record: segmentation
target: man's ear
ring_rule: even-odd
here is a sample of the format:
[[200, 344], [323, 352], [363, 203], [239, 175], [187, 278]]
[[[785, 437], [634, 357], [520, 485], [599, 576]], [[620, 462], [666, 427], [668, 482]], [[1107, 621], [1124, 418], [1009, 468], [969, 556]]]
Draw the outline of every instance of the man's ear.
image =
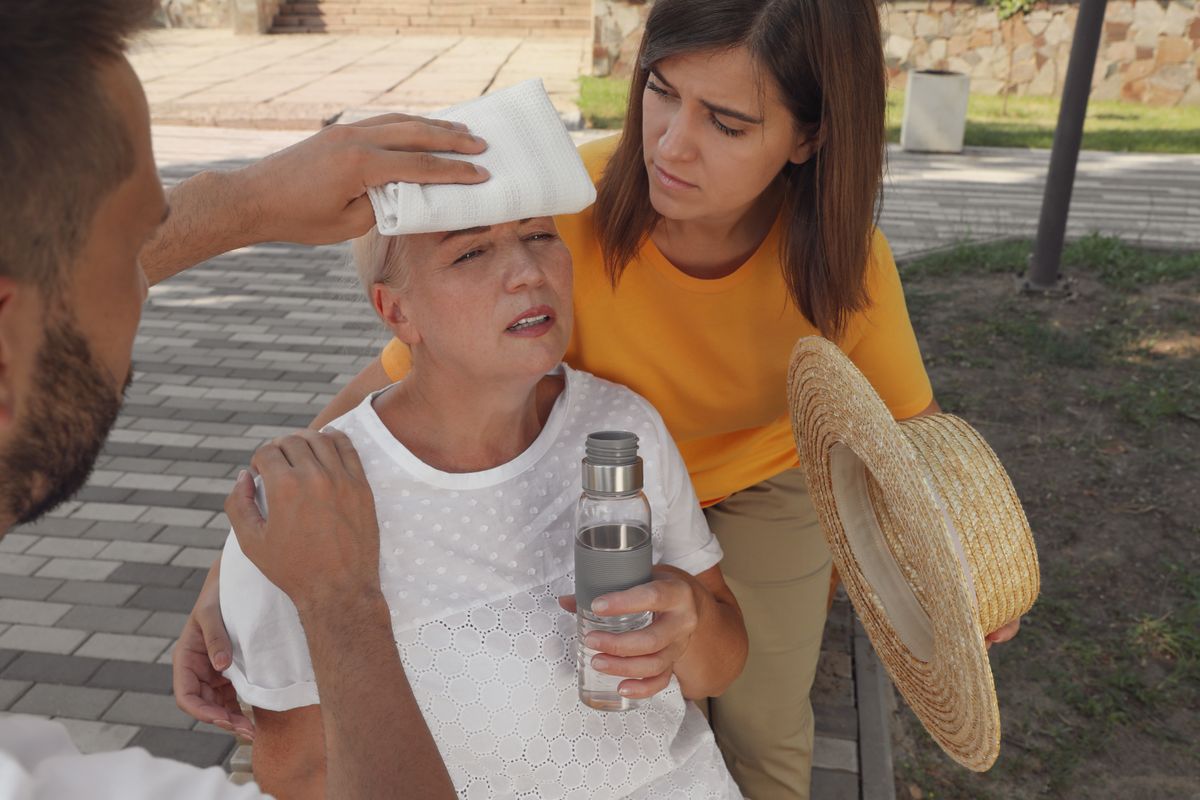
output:
[[406, 313], [408, 305], [406, 297], [395, 289], [382, 283], [375, 283], [371, 290], [371, 300], [376, 312], [398, 339], [411, 347], [422, 340], [415, 325]]

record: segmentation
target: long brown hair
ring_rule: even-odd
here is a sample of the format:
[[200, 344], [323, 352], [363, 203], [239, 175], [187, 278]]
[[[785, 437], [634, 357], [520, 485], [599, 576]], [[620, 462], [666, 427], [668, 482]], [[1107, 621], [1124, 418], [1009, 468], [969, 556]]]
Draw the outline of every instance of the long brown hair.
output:
[[600, 180], [594, 217], [607, 271], [615, 287], [627, 265], [633, 261], [660, 217], [651, 205], [642, 142], [642, 98], [651, 66], [673, 55], [745, 46], [760, 69], [772, 76], [801, 134], [819, 137], [814, 155], [803, 164], [788, 163], [782, 170], [784, 182], [780, 260], [791, 299], [804, 316], [827, 337], [838, 338], [852, 313], [867, 307], [866, 273], [884, 163], [886, 74], [876, 0], [658, 0], [648, 18], [633, 77], [623, 136]]

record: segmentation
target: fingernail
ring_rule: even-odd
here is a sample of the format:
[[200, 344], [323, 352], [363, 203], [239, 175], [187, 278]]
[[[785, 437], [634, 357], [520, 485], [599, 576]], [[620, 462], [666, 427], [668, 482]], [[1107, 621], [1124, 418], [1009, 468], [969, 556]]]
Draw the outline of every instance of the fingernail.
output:
[[487, 144], [486, 140], [482, 137], [476, 135], [472, 135], [472, 139], [476, 144], [485, 145]]
[[230, 660], [230, 656], [228, 652], [224, 651], [220, 651], [214, 655], [213, 660], [214, 665], [217, 669], [222, 670], [228, 668]]
[[237, 729], [237, 734], [250, 741], [253, 742], [254, 738], [253, 733], [245, 729]]
[[224, 730], [232, 732], [233, 730], [233, 726], [229, 721], [221, 719], [212, 719], [212, 724]]
[[236, 482], [241, 483], [248, 475], [247, 470], [241, 469], [237, 477]]
[[607, 600], [603, 599], [597, 599], [592, 601], [592, 610], [596, 612], [602, 612], [608, 609], [609, 604]]
[[632, 693], [632, 689], [626, 688], [627, 687], [622, 687], [618, 689], [618, 693], [623, 696], [628, 696]]
[[602, 656], [594, 656], [591, 663], [593, 668], [600, 670], [606, 669], [609, 665], [608, 659]]
[[451, 122], [451, 125], [454, 129], [462, 131], [467, 131], [468, 127], [465, 123], [459, 122]]
[[481, 165], [476, 164], [475, 167], [476, 172], [481, 176], [486, 178], [490, 177], [490, 172], [485, 168]]

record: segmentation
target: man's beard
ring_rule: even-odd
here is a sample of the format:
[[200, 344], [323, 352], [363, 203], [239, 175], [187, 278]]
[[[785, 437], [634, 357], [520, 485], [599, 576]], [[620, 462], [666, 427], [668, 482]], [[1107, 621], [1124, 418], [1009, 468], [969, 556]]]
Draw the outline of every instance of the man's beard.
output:
[[[84, 485], [120, 410], [121, 400], [104, 371], [95, 360], [86, 341], [63, 310], [48, 309], [49, 320], [35, 366], [34, 392], [12, 440], [0, 452], [0, 513], [19, 524], [33, 522], [71, 497]], [[132, 377], [132, 370], [122, 388], [127, 389]]]

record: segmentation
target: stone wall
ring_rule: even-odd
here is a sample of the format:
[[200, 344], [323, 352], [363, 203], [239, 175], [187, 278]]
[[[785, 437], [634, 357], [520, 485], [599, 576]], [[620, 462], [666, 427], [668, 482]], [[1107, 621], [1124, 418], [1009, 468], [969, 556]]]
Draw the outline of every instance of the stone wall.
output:
[[[1001, 22], [993, 8], [959, 0], [895, 0], [883, 8], [887, 62], [894, 85], [903, 85], [908, 69], [946, 69], [970, 74], [972, 93], [1056, 96], [1061, 95], [1078, 9], [1078, 3], [1041, 4], [1029, 14]], [[1200, 7], [1192, 0], [1109, 0], [1093, 82], [1093, 99], [1126, 101], [1159, 105], [1200, 105]]]
[[[1063, 85], [1078, 9], [1078, 2], [1042, 2], [1030, 14], [1001, 22], [993, 7], [979, 0], [896, 0], [882, 4], [885, 52], [893, 85], [903, 87], [908, 69], [948, 69], [970, 74], [972, 93], [1059, 96]], [[1093, 98], [1163, 105], [1200, 105], [1200, 4], [1195, 0], [1109, 0], [1093, 83]], [[652, 0], [595, 0], [596, 25], [593, 72], [628, 77]]]
[[158, 17], [160, 22], [167, 27], [192, 28], [230, 28], [232, 23], [231, 0], [162, 0]]
[[267, 31], [279, 9], [281, 0], [161, 0], [157, 16], [159, 23], [166, 27], [191, 28], [227, 28], [239, 33], [263, 33]]
[[653, 0], [594, 0], [595, 27], [593, 45], [593, 75], [623, 77], [630, 76], [649, 11], [653, 4]]

